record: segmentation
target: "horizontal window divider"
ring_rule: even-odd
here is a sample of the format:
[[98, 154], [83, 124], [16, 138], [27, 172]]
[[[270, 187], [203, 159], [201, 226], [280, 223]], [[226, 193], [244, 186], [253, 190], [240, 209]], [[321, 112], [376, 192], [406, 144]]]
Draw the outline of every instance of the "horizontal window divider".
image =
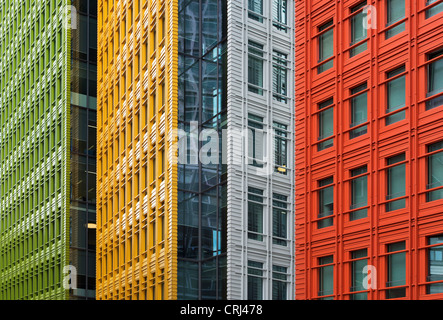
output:
[[316, 222], [320, 222], [318, 221], [325, 220], [331, 218], [333, 218], [337, 215], [333, 213], [331, 215], [320, 217], [316, 216], [318, 217], [311, 220], [311, 221], [315, 223]]
[[405, 159], [405, 160], [397, 162], [397, 163], [389, 165], [385, 165], [382, 167], [378, 169], [378, 171], [382, 171], [386, 169], [388, 169], [402, 164], [406, 164], [410, 161], [407, 159]]
[[313, 145], [320, 144], [323, 142], [325, 142], [331, 139], [335, 138], [335, 134], [334, 134], [330, 136], [325, 138], [320, 139], [313, 143]]
[[443, 2], [443, 1], [437, 1], [435, 2], [430, 4], [421, 9], [418, 10], [417, 13], [420, 14], [438, 5], [438, 4], [442, 4]]
[[435, 187], [428, 189], [427, 189], [423, 191], [419, 191], [418, 194], [421, 195], [429, 193], [435, 191], [443, 189], [443, 185]]
[[432, 100], [443, 95], [443, 91], [439, 92], [434, 94], [435, 95], [429, 96], [423, 99], [418, 101], [418, 104], [424, 103], [428, 101]]
[[[343, 293], [345, 295], [350, 295], [362, 293], [367, 293], [371, 290], [358, 290], [354, 291], [348, 291]], [[352, 286], [351, 289], [352, 290]]]
[[[393, 111], [391, 111], [388, 113], [386, 113], [383, 115], [378, 116], [377, 120], [381, 120], [388, 117], [405, 110], [409, 109], [409, 107], [410, 106], [406, 105], [402, 107]], [[403, 120], [405, 120], [404, 118]]]
[[420, 282], [417, 284], [420, 286], [434, 284], [443, 284], [443, 279], [441, 280], [436, 280], [432, 281]]
[[380, 34], [384, 32], [389, 29], [393, 28], [401, 24], [409, 19], [408, 17], [404, 17], [400, 19], [385, 26], [385, 28], [384, 28], [378, 32]]
[[311, 69], [315, 69], [324, 64], [332, 60], [334, 60], [335, 56], [335, 54], [332, 55], [332, 56], [325, 59], [321, 61], [317, 61], [317, 64], [312, 67]]
[[261, 14], [256, 12], [249, 9], [247, 10], [249, 15], [249, 13], [250, 13], [256, 16], [260, 17], [264, 19], [267, 19], [267, 17]]
[[382, 290], [386, 290], [397, 289], [406, 288], [410, 285], [405, 284], [407, 285], [401, 285], [388, 287], [387, 288], [386, 283], [384, 287], [378, 287], [377, 289]]
[[361, 45], [366, 42], [368, 42], [369, 38], [369, 37], [364, 38], [366, 39], [359, 40], [353, 44], [352, 44], [347, 48], [342, 51], [345, 52], [346, 52], [351, 50]]
[[[393, 202], [404, 199], [409, 198], [409, 195], [405, 195], [403, 196], [399, 196], [401, 197], [394, 198], [387, 200], [379, 201], [378, 205], [382, 205]], [[405, 209], [407, 208], [403, 208], [401, 209]]]
[[[378, 256], [381, 257], [385, 257], [393, 254], [400, 253], [407, 253], [411, 250], [409, 249], [402, 249], [404, 250], [400, 250], [391, 252], [378, 253]], [[405, 240], [400, 240], [400, 242], [403, 241]]]
[[443, 246], [443, 242], [439, 243], [430, 245], [429, 244], [420, 246], [419, 245], [417, 249], [420, 250], [427, 249], [435, 247]]
[[353, 131], [357, 129], [365, 126], [370, 124], [370, 122], [368, 121], [366, 121], [362, 123], [354, 126], [347, 129], [343, 130], [343, 134], [344, 132], [345, 134], [351, 131]]

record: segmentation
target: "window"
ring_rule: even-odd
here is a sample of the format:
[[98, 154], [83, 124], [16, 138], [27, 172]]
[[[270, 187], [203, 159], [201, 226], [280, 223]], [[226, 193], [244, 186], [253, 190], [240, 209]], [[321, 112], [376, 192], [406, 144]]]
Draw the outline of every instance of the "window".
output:
[[248, 191], [248, 238], [254, 240], [263, 241], [263, 190], [257, 189], [249, 186]]
[[281, 266], [273, 265], [272, 279], [272, 300], [287, 300], [287, 268]]
[[[443, 186], [443, 141], [441, 141], [427, 146], [429, 153], [441, 150], [440, 152], [429, 155], [427, 159], [428, 164], [428, 168], [427, 189], [431, 189], [441, 187]], [[436, 189], [438, 190], [427, 192], [427, 201], [432, 201], [436, 200], [443, 199], [443, 189]]]
[[350, 127], [352, 128], [358, 126], [359, 127], [350, 131], [350, 139], [352, 139], [367, 133], [367, 125], [359, 126], [367, 121], [367, 92], [361, 92], [367, 90], [367, 85], [366, 83], [351, 89], [351, 94], [353, 97], [351, 99], [351, 122]]
[[[362, 167], [351, 170], [351, 177], [359, 176], [356, 178], [351, 180], [351, 205], [350, 209], [352, 210], [367, 206], [367, 175], [361, 176], [367, 172], [367, 165]], [[365, 208], [350, 212], [350, 219], [351, 221], [367, 217], [367, 208]]]
[[264, 127], [263, 122], [263, 118], [252, 114], [248, 114], [248, 152], [249, 158], [248, 163], [256, 167], [263, 167], [264, 141], [265, 143], [263, 128]]
[[[404, 286], [406, 283], [406, 252], [399, 252], [405, 249], [405, 241], [396, 243], [390, 244], [387, 245], [387, 278], [386, 287], [393, 287]], [[386, 290], [386, 299], [398, 298], [406, 296], [406, 288], [395, 288]]]
[[[387, 170], [387, 191], [386, 200], [390, 200], [405, 196], [405, 171], [406, 167], [405, 163], [394, 166], [391, 166], [401, 162], [405, 160], [405, 153], [398, 155], [387, 159], [387, 165], [389, 166]], [[386, 210], [387, 212], [403, 208], [405, 208], [405, 198], [393, 201], [386, 203]]]
[[[333, 20], [330, 21], [320, 26], [317, 30], [322, 33], [318, 37], [318, 64], [328, 59], [333, 56], [333, 28], [329, 28], [333, 25]], [[318, 74], [319, 74], [333, 67], [333, 61], [332, 59], [318, 66], [317, 70]]]
[[[331, 107], [333, 104], [333, 98], [332, 98], [318, 105], [319, 110], [326, 109], [318, 114], [318, 127], [319, 132], [318, 141], [320, 141], [330, 137], [333, 135], [333, 118], [334, 116], [333, 111], [333, 107]], [[317, 148], [319, 152], [325, 149], [329, 148], [333, 146], [333, 139], [329, 139], [318, 143]]]
[[[333, 257], [331, 254], [330, 256], [322, 257], [318, 259], [318, 265], [320, 266], [318, 270], [318, 297], [333, 295]], [[333, 300], [333, 297], [325, 297], [319, 299], [323, 300]]]
[[273, 89], [273, 99], [280, 102], [287, 103], [287, 55], [277, 51], [273, 51], [273, 85], [272, 83]]
[[248, 300], [263, 300], [263, 263], [252, 261], [248, 261], [248, 279], [247, 277], [248, 285]]
[[273, 0], [272, 13], [273, 21], [273, 25], [277, 30], [281, 30], [282, 31], [287, 32], [287, 0]]
[[[405, 0], [387, 0], [387, 19], [386, 28], [405, 18]], [[385, 39], [388, 39], [404, 31], [405, 31], [405, 22], [404, 22], [389, 29], [385, 32]]]
[[[426, 19], [427, 19], [439, 13], [443, 12], [443, 3], [440, 3], [426, 10]], [[437, 2], [439, 0], [426, 0], [426, 6], [430, 5]]]
[[[428, 269], [428, 273], [427, 282], [435, 281], [439, 281], [443, 280], [443, 234], [440, 235], [428, 237], [428, 245], [433, 247], [427, 248]], [[433, 283], [427, 285], [427, 294], [443, 293], [443, 282], [439, 283]], [[438, 246], [434, 246], [438, 244], [442, 244]]]
[[[366, 290], [363, 285], [363, 283], [365, 276], [363, 272], [364, 269], [367, 265], [367, 249], [360, 249], [362, 250], [351, 251], [351, 258], [352, 259], [351, 266], [351, 287], [350, 291], [353, 292], [363, 291]], [[362, 293], [357, 293], [350, 295], [350, 300], [367, 300], [367, 292], [360, 292]]]
[[249, 54], [248, 52], [248, 84], [249, 82], [248, 91], [261, 95], [263, 95], [263, 55], [264, 57], [263, 49], [263, 45], [257, 43], [249, 40], [248, 45]]
[[[435, 59], [439, 57], [438, 59], [428, 65], [427, 74], [427, 97], [433, 96], [443, 92], [443, 48], [437, 51], [427, 55], [427, 61]], [[443, 105], [443, 94], [437, 97], [426, 102], [426, 110], [429, 110], [439, 106]]]
[[[352, 46], [363, 40], [367, 38], [367, 29], [365, 28], [363, 23], [365, 18], [365, 14], [363, 13], [363, 9], [366, 5], [366, 1], [351, 8], [351, 13], [359, 12], [352, 16], [350, 22], [351, 20], [351, 41], [350, 45]], [[350, 57], [352, 57], [366, 50], [367, 50], [367, 42], [365, 42], [355, 47], [350, 50]]]
[[[405, 79], [405, 75], [398, 77], [397, 76], [405, 72], [405, 66], [401, 67], [387, 73], [387, 79], [396, 78], [386, 83], [387, 107], [386, 113], [390, 113], [402, 108], [405, 106], [405, 85], [406, 87]], [[389, 125], [405, 119], [405, 110], [387, 116], [384, 124]]]
[[288, 144], [287, 143], [287, 126], [276, 122], [273, 123], [274, 131], [274, 160], [275, 172], [286, 175], [287, 171], [287, 155], [288, 151], [287, 148]]
[[274, 193], [273, 196], [273, 244], [285, 246], [287, 245], [287, 227], [288, 223], [287, 218], [287, 198], [286, 196]]
[[318, 192], [318, 204], [319, 208], [318, 213], [318, 218], [322, 220], [317, 221], [317, 225], [318, 229], [328, 227], [333, 225], [333, 218], [324, 218], [333, 215], [333, 195], [334, 191], [333, 182], [333, 176], [319, 181], [318, 184], [321, 189]]
[[249, 8], [248, 16], [249, 18], [259, 22], [263, 22], [263, 0], [248, 0], [248, 10]]

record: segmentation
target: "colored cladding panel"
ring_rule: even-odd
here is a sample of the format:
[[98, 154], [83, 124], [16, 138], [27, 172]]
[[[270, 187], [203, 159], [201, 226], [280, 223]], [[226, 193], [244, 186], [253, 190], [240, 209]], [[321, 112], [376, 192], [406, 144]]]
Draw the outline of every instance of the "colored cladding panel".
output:
[[[377, 13], [379, 24], [366, 30], [358, 40], [351, 39], [353, 24], [364, 10], [359, 1], [332, 2], [328, 1], [298, 1], [296, 8], [296, 122], [296, 295], [296, 299], [443, 299], [441, 261], [441, 238], [443, 223], [441, 183], [437, 171], [442, 168], [436, 159], [441, 157], [443, 134], [443, 86], [438, 85], [439, 66], [443, 56], [441, 52], [441, 34], [443, 30], [443, 12], [434, 5], [425, 6], [425, 2], [404, 2], [406, 7], [393, 25], [380, 22], [390, 20], [386, 2], [379, 2], [367, 12]], [[319, 62], [319, 54], [325, 50], [331, 54], [325, 61]], [[324, 110], [329, 110], [333, 116], [323, 119]], [[326, 32], [333, 37], [329, 42], [323, 41]], [[323, 127], [328, 127], [328, 136], [322, 136]], [[370, 271], [369, 284], [366, 269], [369, 265]]]
[[67, 1], [47, 1], [34, 2], [28, 1], [17, 2], [1, 1], [0, 23], [3, 27], [0, 57], [1, 66], [0, 77], [1, 96], [0, 109], [0, 204], [0, 299], [66, 299], [68, 291], [63, 288], [63, 268], [69, 264], [68, 250], [69, 246], [69, 155], [70, 65], [70, 30], [64, 26]]
[[177, 127], [177, 72], [178, 68], [177, 45], [177, 1], [159, 0], [155, 1], [98, 2], [98, 89], [97, 212], [97, 299], [176, 299], [177, 295], [177, 190], [177, 169], [173, 162], [174, 141], [172, 133]]

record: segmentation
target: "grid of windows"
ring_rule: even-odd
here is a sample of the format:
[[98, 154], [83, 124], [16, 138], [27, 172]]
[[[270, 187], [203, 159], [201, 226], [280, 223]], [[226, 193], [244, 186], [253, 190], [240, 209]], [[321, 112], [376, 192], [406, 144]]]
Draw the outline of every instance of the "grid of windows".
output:
[[2, 27], [2, 36], [0, 40], [0, 58], [2, 67], [0, 73], [0, 86], [2, 94], [0, 106], [0, 210], [0, 253], [2, 267], [0, 271], [0, 299], [64, 299], [68, 296], [62, 286], [63, 276], [63, 267], [67, 264], [69, 253], [67, 249], [69, 238], [66, 231], [68, 199], [68, 159], [69, 105], [67, 88], [69, 84], [69, 58], [67, 33], [61, 24], [55, 22], [54, 18], [68, 1], [46, 1], [36, 2], [25, 1], [17, 2], [3, 1], [0, 5], [0, 23]]

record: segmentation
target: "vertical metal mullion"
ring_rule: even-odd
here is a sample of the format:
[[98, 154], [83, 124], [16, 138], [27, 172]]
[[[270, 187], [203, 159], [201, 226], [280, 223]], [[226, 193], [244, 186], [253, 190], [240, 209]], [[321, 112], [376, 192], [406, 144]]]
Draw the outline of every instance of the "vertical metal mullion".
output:
[[[201, 292], [202, 284], [202, 243], [201, 239], [202, 235], [202, 189], [201, 183], [202, 173], [202, 166], [198, 153], [197, 157], [198, 161], [198, 175], [199, 179], [198, 183], [199, 187], [198, 197], [199, 201], [198, 208], [199, 212], [198, 217], [198, 280], [198, 299], [201, 300], [202, 298]], [[199, 34], [199, 46], [198, 50], [199, 54], [198, 60], [199, 66], [199, 96], [198, 125], [197, 134], [199, 139], [202, 123], [202, 61], [202, 0], [199, 0], [199, 9], [198, 13], [199, 19], [199, 24], [198, 28]], [[202, 144], [198, 138], [198, 150], [201, 150]]]

